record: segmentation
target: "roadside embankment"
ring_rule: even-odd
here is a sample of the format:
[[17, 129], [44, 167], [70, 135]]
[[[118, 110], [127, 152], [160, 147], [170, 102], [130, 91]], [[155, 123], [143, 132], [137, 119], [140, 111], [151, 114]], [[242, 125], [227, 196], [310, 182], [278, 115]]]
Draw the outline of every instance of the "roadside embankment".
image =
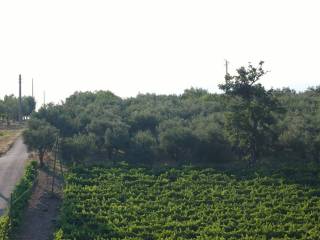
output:
[[28, 204], [28, 202], [32, 193], [33, 188], [36, 182], [38, 173], [38, 166], [36, 161], [31, 161], [25, 169], [25, 172], [19, 183], [15, 187], [13, 191], [9, 200], [10, 203], [7, 209], [7, 213], [0, 217], [0, 239], [9, 239], [9, 236], [20, 226], [23, 214]]
[[22, 133], [22, 129], [8, 129], [6, 130], [0, 130], [0, 156], [1, 156], [7, 152], [10, 149], [21, 134]]

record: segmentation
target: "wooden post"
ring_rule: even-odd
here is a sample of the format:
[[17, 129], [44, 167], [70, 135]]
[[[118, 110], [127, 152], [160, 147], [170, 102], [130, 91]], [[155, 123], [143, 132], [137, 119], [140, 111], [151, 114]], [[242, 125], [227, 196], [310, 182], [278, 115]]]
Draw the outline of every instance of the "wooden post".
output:
[[59, 159], [60, 167], [60, 171], [62, 179], [63, 179], [63, 167], [61, 159]]
[[58, 158], [60, 165], [60, 172], [62, 179], [63, 177], [63, 167], [61, 157], [61, 155], [59, 155], [60, 151], [60, 139], [58, 139], [57, 149], [58, 155], [59, 160]]
[[11, 192], [10, 197], [9, 212], [9, 227], [13, 226], [12, 225], [12, 207], [13, 203], [12, 205], [13, 201], [13, 196], [12, 198], [13, 194]]
[[54, 191], [54, 185], [55, 181], [56, 167], [57, 153], [57, 149], [56, 148], [57, 144], [57, 140], [56, 142], [56, 146], [55, 145], [54, 152], [54, 161], [53, 172], [52, 187], [51, 192], [53, 195]]

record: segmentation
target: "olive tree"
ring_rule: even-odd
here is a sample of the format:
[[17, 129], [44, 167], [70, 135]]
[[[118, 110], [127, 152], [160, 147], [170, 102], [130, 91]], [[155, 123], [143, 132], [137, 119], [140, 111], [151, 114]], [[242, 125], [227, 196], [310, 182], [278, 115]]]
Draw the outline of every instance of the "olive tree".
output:
[[51, 150], [57, 138], [58, 134], [58, 130], [47, 122], [43, 120], [37, 119], [32, 119], [28, 121], [28, 128], [23, 132], [23, 136], [25, 144], [27, 145], [28, 149], [32, 151], [36, 151], [38, 154], [41, 168], [44, 164], [44, 157], [45, 153]]

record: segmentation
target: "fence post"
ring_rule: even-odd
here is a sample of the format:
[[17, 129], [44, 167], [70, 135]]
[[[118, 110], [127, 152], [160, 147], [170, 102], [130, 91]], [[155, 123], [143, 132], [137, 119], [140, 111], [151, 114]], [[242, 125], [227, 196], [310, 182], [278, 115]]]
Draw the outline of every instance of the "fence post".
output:
[[13, 199], [13, 195], [11, 192], [10, 196], [9, 211], [8, 218], [9, 216], [9, 226], [7, 228], [7, 232], [11, 232], [9, 230], [12, 226], [12, 213]]
[[54, 156], [54, 160], [53, 173], [52, 177], [53, 177], [52, 181], [52, 185], [51, 192], [53, 195], [54, 189], [55, 177], [56, 171], [56, 167], [57, 153], [55, 148]]
[[63, 168], [62, 162], [61, 149], [61, 145], [60, 147], [61, 142], [59, 138], [58, 140], [57, 149], [57, 157], [60, 164], [60, 172], [62, 179], [63, 183], [64, 182], [63, 177], [64, 179]]

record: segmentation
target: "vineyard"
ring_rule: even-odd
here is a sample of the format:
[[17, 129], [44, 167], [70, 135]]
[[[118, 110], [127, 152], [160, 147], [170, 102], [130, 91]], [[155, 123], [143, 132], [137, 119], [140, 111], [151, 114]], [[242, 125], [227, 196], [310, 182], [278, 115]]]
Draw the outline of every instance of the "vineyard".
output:
[[288, 183], [280, 176], [265, 177], [257, 175], [240, 179], [232, 175], [220, 173], [210, 168], [199, 170], [190, 167], [154, 171], [138, 168], [131, 168], [127, 166], [113, 168], [101, 168], [97, 167], [74, 169], [68, 176], [60, 222], [60, 228], [56, 233], [56, 239], [204, 239], [317, 239], [320, 235], [320, 192], [319, 188], [293, 183]]

